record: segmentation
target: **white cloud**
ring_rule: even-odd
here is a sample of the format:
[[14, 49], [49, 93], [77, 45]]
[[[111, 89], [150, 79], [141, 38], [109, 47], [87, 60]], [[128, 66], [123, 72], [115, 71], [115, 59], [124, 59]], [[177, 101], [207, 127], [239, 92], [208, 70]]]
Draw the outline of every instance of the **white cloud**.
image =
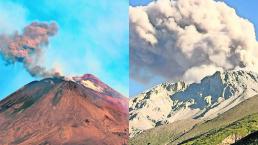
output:
[[204, 65], [200, 66], [194, 67], [188, 69], [184, 74], [182, 77], [185, 81], [186, 80], [191, 81], [188, 83], [197, 82], [199, 81], [206, 76], [212, 75], [215, 71], [222, 71], [223, 69], [219, 67], [217, 67], [213, 65]]

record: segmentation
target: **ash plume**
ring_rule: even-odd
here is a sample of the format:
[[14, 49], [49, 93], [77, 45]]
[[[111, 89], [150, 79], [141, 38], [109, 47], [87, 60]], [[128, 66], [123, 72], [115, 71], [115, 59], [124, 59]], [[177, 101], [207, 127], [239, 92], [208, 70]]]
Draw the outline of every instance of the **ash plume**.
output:
[[138, 81], [144, 83], [152, 77], [157, 75], [170, 80], [183, 80], [191, 82], [198, 81], [205, 76], [212, 74], [217, 70], [247, 69], [258, 72], [258, 45], [253, 24], [246, 19], [242, 18], [237, 15], [235, 10], [223, 2], [211, 0], [157, 0], [145, 6], [129, 7], [130, 37], [130, 77]]
[[43, 77], [51, 77], [60, 76], [59, 72], [53, 69], [51, 70], [47, 70], [44, 66], [43, 68], [41, 60], [43, 52], [43, 48], [48, 46], [49, 40], [49, 38], [53, 36], [57, 33], [58, 29], [58, 28], [55, 22], [48, 24], [49, 23], [34, 22], [24, 28], [22, 33], [15, 32], [11, 35], [4, 34], [0, 34], [0, 54], [7, 63], [8, 64], [13, 64], [17, 62], [23, 63], [23, 64], [25, 68], [32, 76]]

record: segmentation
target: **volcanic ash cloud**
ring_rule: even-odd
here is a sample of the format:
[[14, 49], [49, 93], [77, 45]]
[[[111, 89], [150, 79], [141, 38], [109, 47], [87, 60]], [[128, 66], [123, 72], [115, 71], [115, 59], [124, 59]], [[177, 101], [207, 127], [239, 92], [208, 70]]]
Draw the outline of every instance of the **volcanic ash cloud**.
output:
[[150, 3], [146, 6], [130, 7], [129, 10], [130, 34], [130, 64], [130, 75], [134, 80], [143, 81], [147, 74], [143, 72], [149, 72], [150, 77], [157, 75], [169, 79], [179, 79], [192, 82], [200, 80], [203, 77], [212, 73], [217, 70], [246, 69], [258, 72], [257, 58], [258, 54], [258, 45], [253, 24], [237, 15], [234, 9], [230, 7], [223, 2], [208, 0], [160, 0]]
[[44, 77], [48, 77], [59, 76], [60, 74], [54, 70], [48, 70], [42, 66], [42, 62], [40, 62], [42, 57], [43, 52], [43, 48], [48, 46], [49, 40], [49, 38], [53, 36], [57, 33], [58, 29], [56, 23], [49, 23], [51, 24], [46, 23], [34, 22], [27, 26], [26, 26], [21, 34], [18, 33], [18, 31], [13, 33], [12, 35], [2, 34], [0, 34], [0, 53], [3, 57], [7, 64], [12, 64], [18, 62], [23, 63], [27, 71], [33, 76]]

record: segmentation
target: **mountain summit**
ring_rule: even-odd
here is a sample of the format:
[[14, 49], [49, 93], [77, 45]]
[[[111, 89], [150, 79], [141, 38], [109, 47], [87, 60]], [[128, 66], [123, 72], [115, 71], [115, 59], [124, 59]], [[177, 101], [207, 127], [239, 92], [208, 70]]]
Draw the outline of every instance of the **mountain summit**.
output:
[[210, 76], [203, 78], [200, 83], [187, 84], [183, 82], [171, 83], [163, 83], [132, 98], [129, 102], [129, 124], [130, 136], [132, 137], [136, 134], [138, 134], [145, 130], [150, 129], [165, 124], [187, 119], [200, 120], [208, 120], [212, 119], [237, 105], [247, 99], [257, 94], [258, 94], [258, 75], [252, 72], [240, 70], [235, 71], [217, 72]]
[[91, 89], [105, 97], [105, 99], [112, 103], [119, 104], [120, 106], [120, 110], [122, 110], [127, 113], [128, 113], [128, 98], [124, 97], [124, 96], [107, 85], [100, 80], [95, 76], [91, 74], [85, 74], [85, 75], [78, 77], [73, 77], [73, 81], [74, 81], [79, 84], [80, 84], [89, 89]]
[[77, 77], [69, 81], [59, 78], [49, 78], [32, 82], [26, 85], [0, 102], [0, 144], [19, 144], [23, 145], [32, 144], [49, 144], [53, 145], [66, 144], [95, 144], [97, 145], [108, 144], [112, 145], [127, 144], [128, 134], [128, 111], [126, 108], [127, 100], [128, 99], [106, 85], [94, 76], [89, 74], [79, 77]]
[[74, 77], [72, 78], [74, 81], [83, 85], [86, 87], [90, 88], [101, 93], [103, 93], [110, 96], [117, 98], [121, 98], [122, 95], [104, 83], [95, 76], [91, 74], [84, 74], [86, 75]]

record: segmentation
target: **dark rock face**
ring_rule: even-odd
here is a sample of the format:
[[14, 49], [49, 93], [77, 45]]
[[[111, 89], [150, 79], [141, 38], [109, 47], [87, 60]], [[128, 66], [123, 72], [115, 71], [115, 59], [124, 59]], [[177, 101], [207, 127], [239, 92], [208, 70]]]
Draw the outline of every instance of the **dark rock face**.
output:
[[234, 145], [254, 145], [258, 144], [258, 131], [254, 132], [245, 137], [233, 144]]

